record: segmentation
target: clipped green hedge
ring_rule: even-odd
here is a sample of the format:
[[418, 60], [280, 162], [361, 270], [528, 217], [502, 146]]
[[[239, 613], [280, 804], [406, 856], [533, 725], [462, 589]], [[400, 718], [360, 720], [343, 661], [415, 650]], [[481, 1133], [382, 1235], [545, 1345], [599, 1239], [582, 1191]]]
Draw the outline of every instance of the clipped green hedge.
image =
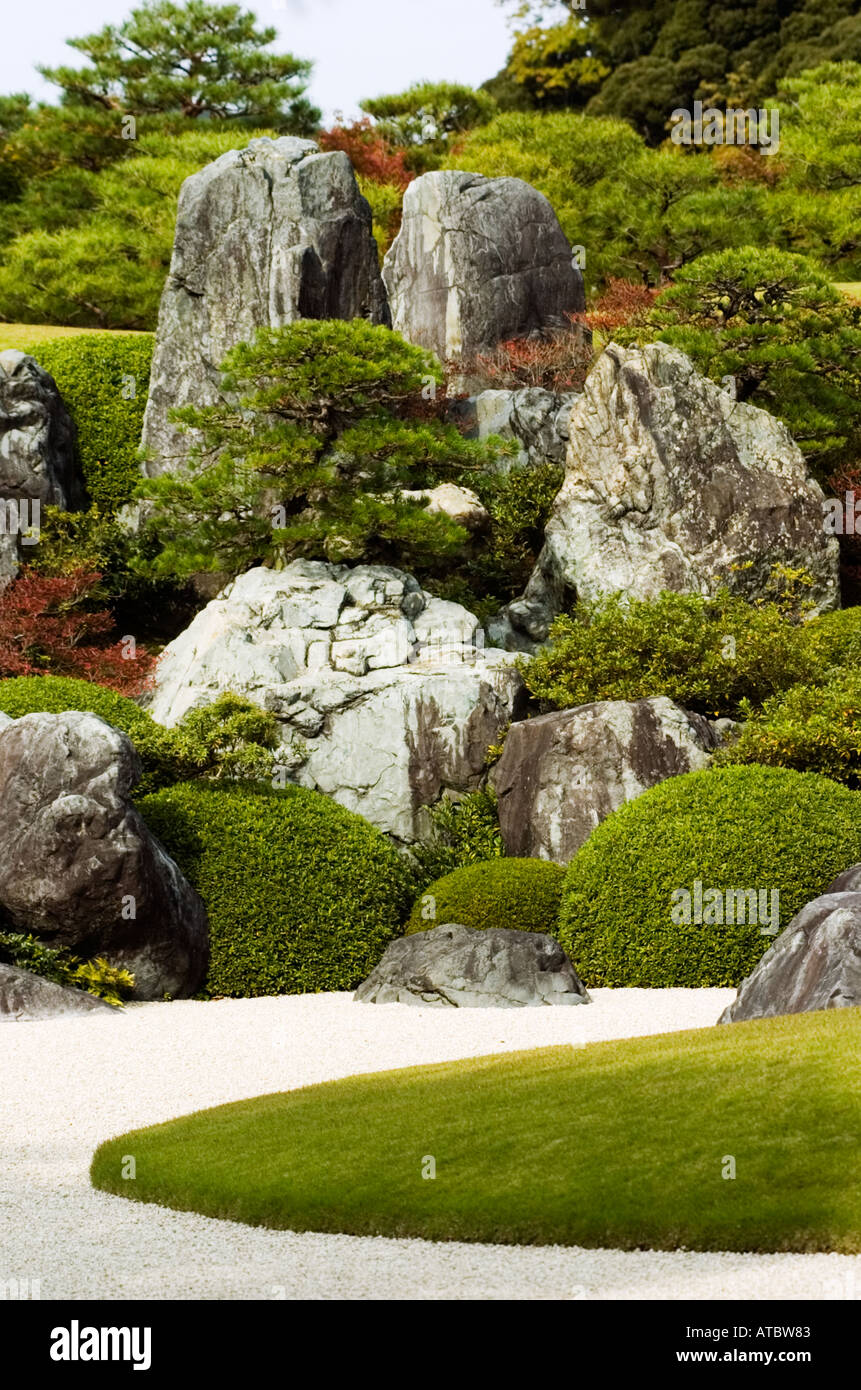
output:
[[278, 791], [264, 784], [187, 783], [171, 787], [138, 803], [147, 822], [200, 894], [209, 914], [211, 958], [207, 987], [209, 994], [240, 997], [353, 989], [374, 969], [389, 942], [398, 934], [416, 885], [406, 861], [377, 828], [323, 795], [297, 786]]
[[455, 923], [479, 929], [496, 927], [557, 934], [557, 922], [565, 872], [564, 868], [541, 859], [501, 858], [462, 867], [444, 876], [424, 890], [414, 905], [405, 932], [411, 934], [440, 924]]
[[[597, 827], [570, 864], [565, 881], [558, 936], [588, 988], [601, 986], [666, 987], [736, 986], [751, 971], [775, 937], [761, 934], [762, 921], [728, 924], [716, 917], [728, 918], [728, 890], [767, 890], [763, 906], [770, 913], [772, 890], [777, 890], [780, 930], [841, 871], [861, 860], [861, 796], [817, 774], [757, 766], [700, 771], [671, 778], [620, 808]], [[694, 921], [696, 882], [701, 885], [704, 923]], [[679, 920], [687, 905], [680, 890], [690, 893], [690, 922]]]
[[153, 334], [87, 334], [46, 340], [33, 350], [40, 365], [53, 376], [78, 432], [78, 445], [85, 484], [92, 501], [102, 513], [112, 513], [129, 501], [140, 476], [138, 459], [144, 412], [147, 400], [154, 341]]
[[137, 750], [144, 773], [134, 795], [143, 796], [177, 780], [181, 767], [174, 732], [159, 725], [133, 701], [109, 689], [84, 680], [46, 675], [30, 677], [15, 677], [0, 681], [0, 711], [15, 719], [31, 713], [62, 713], [70, 710], [91, 712], [128, 735]]

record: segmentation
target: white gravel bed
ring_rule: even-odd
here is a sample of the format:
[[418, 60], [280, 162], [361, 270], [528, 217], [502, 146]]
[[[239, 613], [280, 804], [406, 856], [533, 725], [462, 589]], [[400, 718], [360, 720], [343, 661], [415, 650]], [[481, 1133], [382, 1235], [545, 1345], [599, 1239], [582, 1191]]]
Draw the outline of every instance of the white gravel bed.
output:
[[334, 1299], [773, 1299], [861, 1297], [861, 1257], [637, 1252], [477, 1245], [267, 1231], [131, 1202], [90, 1189], [88, 1166], [97, 1143], [118, 1133], [219, 1103], [363, 1072], [560, 1043], [576, 1043], [711, 1026], [734, 994], [729, 990], [595, 990], [591, 1006], [501, 1010], [454, 1010], [354, 1004], [347, 994], [137, 1005], [118, 1015], [0, 1026], [0, 1280], [38, 1280], [41, 1298]]

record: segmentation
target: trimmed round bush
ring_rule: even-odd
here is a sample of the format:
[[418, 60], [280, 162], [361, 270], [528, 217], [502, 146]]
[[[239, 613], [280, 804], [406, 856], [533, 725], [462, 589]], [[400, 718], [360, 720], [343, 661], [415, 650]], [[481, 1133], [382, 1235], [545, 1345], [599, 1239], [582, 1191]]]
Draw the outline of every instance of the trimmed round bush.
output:
[[694, 772], [669, 779], [620, 808], [597, 827], [570, 864], [565, 881], [558, 936], [586, 986], [680, 987], [737, 986], [774, 941], [772, 909], [776, 907], [779, 930], [839, 873], [861, 859], [861, 795], [819, 775], [757, 765]]
[[14, 720], [30, 713], [62, 713], [70, 710], [91, 712], [129, 736], [139, 755], [143, 771], [142, 778], [135, 790], [135, 796], [143, 796], [176, 781], [183, 769], [174, 732], [159, 725], [133, 701], [105, 687], [80, 679], [44, 675], [0, 680], [0, 711]]
[[38, 344], [33, 353], [40, 365], [53, 376], [64, 402], [77, 427], [79, 453], [85, 484], [93, 503], [104, 513], [112, 513], [129, 501], [140, 478], [138, 458], [154, 345], [153, 334], [96, 333], [57, 338]]
[[144, 818], [201, 896], [209, 914], [211, 961], [206, 990], [211, 995], [243, 997], [353, 989], [371, 972], [392, 939], [398, 935], [416, 886], [407, 862], [377, 828], [320, 793], [297, 787], [278, 790], [264, 784], [185, 783], [166, 789], [138, 802]]
[[496, 927], [557, 934], [557, 922], [565, 873], [565, 868], [544, 860], [523, 858], [501, 858], [462, 867], [444, 876], [424, 890], [414, 906], [406, 928], [407, 935], [442, 924], [455, 923], [479, 929]]

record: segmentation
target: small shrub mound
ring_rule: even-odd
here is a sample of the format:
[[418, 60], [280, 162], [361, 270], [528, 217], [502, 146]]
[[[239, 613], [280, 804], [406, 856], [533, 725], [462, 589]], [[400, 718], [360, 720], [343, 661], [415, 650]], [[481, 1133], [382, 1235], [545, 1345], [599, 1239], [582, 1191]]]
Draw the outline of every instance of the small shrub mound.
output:
[[200, 894], [209, 914], [211, 957], [207, 993], [240, 997], [353, 989], [371, 971], [399, 930], [415, 888], [412, 872], [397, 850], [370, 824], [323, 795], [299, 787], [276, 790], [264, 784], [187, 783], [168, 788], [139, 802], [143, 816]]
[[861, 787], [861, 674], [856, 671], [836, 671], [832, 679], [821, 687], [799, 686], [770, 698], [759, 710], [750, 709], [741, 711], [745, 720], [738, 738], [720, 751], [716, 761], [723, 765], [757, 763], [819, 773], [855, 789]]
[[411, 934], [428, 929], [438, 924], [455, 923], [479, 929], [496, 927], [557, 934], [557, 922], [565, 872], [564, 868], [543, 860], [511, 858], [493, 860], [460, 868], [431, 884], [415, 903], [405, 932]]
[[53, 376], [78, 432], [78, 448], [87, 492], [101, 512], [111, 513], [129, 501], [140, 478], [138, 459], [144, 412], [147, 399], [154, 340], [153, 334], [88, 334], [49, 340], [38, 345], [34, 353], [40, 365]]
[[671, 778], [621, 808], [599, 825], [569, 865], [564, 887], [558, 936], [587, 986], [675, 987], [738, 986], [772, 942], [773, 908], [777, 905], [779, 930], [840, 872], [861, 859], [861, 796], [819, 775], [752, 765], [703, 771]]

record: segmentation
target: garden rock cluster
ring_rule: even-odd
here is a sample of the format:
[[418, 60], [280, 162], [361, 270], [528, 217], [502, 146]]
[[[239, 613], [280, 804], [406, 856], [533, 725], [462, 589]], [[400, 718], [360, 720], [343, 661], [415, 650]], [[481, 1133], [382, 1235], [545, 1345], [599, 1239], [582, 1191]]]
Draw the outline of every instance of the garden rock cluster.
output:
[[809, 903], [792, 919], [749, 976], [742, 982], [736, 1000], [721, 1014], [720, 1023], [840, 1007], [861, 1007], [861, 865], [857, 865], [842, 874], [830, 884], [822, 895]]
[[278, 761], [288, 779], [331, 796], [402, 842], [413, 842], [427, 831], [425, 807], [439, 800], [444, 791], [469, 792], [484, 781], [486, 751], [520, 709], [524, 689], [512, 655], [484, 647], [479, 621], [462, 606], [432, 597], [408, 574], [383, 566], [348, 567], [297, 560], [281, 571], [253, 568], [226, 587], [165, 650], [157, 669], [149, 713], [159, 722], [171, 727], [191, 708], [212, 702], [225, 690], [244, 694], [276, 715], [283, 729]]
[[586, 1004], [591, 1000], [562, 947], [547, 934], [501, 928], [475, 929], [456, 924], [446, 924], [391, 942], [380, 963], [353, 995], [357, 1002], [384, 1004], [395, 1003], [442, 1007], [509, 1007]]
[[522, 721], [509, 728], [502, 756], [490, 775], [498, 797], [500, 828], [507, 856], [545, 859], [566, 865], [598, 824], [619, 807], [667, 778], [707, 767], [719, 742], [718, 732], [704, 717], [685, 711], [664, 696], [636, 701], [603, 701]]
[[553, 618], [579, 597], [587, 600], [619, 591], [648, 601], [664, 590], [714, 593], [723, 585], [752, 598], [761, 595], [774, 565], [781, 563], [808, 570], [813, 580], [809, 595], [819, 612], [838, 606], [838, 542], [824, 533], [822, 488], [809, 476], [802, 454], [784, 425], [765, 411], [736, 401], [733, 396], [697, 372], [690, 360], [675, 348], [658, 343], [630, 350], [611, 344], [595, 364], [571, 413], [565, 479], [546, 529], [546, 542], [523, 597], [507, 607], [510, 622], [533, 641], [543, 641]]
[[200, 407], [216, 401], [220, 387], [220, 365], [227, 352], [240, 342], [251, 340], [259, 327], [280, 327], [301, 318], [364, 318], [376, 323], [388, 323], [388, 309], [380, 274], [370, 206], [360, 193], [349, 158], [342, 152], [321, 153], [313, 140], [260, 137], [241, 150], [230, 151], [186, 180], [180, 193], [172, 261], [161, 303], [150, 389], [142, 436], [150, 475], [181, 467], [187, 458], [192, 438], [168, 420], [168, 409], [192, 403]]
[[386, 257], [383, 272], [395, 329], [412, 343], [430, 349], [442, 360], [471, 366], [476, 355], [493, 349], [500, 341], [549, 329], [570, 330], [568, 315], [585, 309], [582, 275], [573, 262], [571, 248], [547, 199], [533, 187], [516, 178], [489, 178], [476, 174], [448, 170], [430, 172], [414, 180], [405, 191], [402, 227]]
[[69, 948], [82, 957], [102, 956], [113, 966], [129, 970], [135, 978], [135, 999], [189, 996], [201, 986], [208, 960], [208, 930], [204, 905], [133, 806], [130, 796], [141, 772], [138, 758], [127, 736], [92, 714], [69, 711], [64, 714], [30, 714], [8, 724], [0, 734], [0, 910], [16, 931], [31, 933], [53, 948]]

